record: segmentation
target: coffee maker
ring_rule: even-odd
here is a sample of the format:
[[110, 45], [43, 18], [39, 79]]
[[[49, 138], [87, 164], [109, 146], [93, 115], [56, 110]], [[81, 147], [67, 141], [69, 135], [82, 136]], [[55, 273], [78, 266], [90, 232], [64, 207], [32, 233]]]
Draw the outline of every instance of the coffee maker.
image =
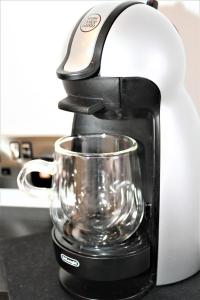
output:
[[79, 249], [54, 227], [52, 235], [57, 261], [60, 266], [59, 277], [62, 286], [71, 294], [80, 299], [135, 299], [142, 296], [153, 286], [174, 283], [187, 278], [200, 270], [199, 202], [200, 192], [199, 184], [200, 180], [200, 124], [198, 116], [191, 99], [184, 87], [185, 63], [185, 56], [183, 44], [177, 30], [164, 15], [157, 11], [157, 1], [139, 2], [120, 2], [104, 3], [89, 9], [77, 23], [71, 35], [66, 55], [56, 74], [62, 81], [67, 94], [66, 98], [59, 102], [59, 108], [74, 113], [72, 135], [99, 134], [120, 134], [134, 138], [139, 145], [138, 152], [141, 167], [142, 191], [144, 202], [144, 217], [136, 232], [128, 239], [119, 245], [108, 250], [96, 253]]

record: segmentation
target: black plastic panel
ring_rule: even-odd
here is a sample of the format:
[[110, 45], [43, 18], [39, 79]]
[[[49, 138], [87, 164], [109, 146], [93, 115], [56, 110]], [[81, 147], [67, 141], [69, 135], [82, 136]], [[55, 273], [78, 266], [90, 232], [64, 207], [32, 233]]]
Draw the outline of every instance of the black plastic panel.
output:
[[[157, 259], [158, 233], [159, 211], [160, 176], [160, 92], [157, 86], [149, 80], [142, 78], [118, 78], [118, 88], [119, 92], [117, 100], [117, 103], [113, 96], [106, 100], [107, 106], [107, 110], [101, 112], [94, 115], [75, 114], [72, 134], [111, 133], [127, 135], [136, 139], [139, 145], [138, 156], [139, 154], [142, 176], [142, 190], [145, 203], [145, 217], [141, 226], [148, 236], [150, 240], [152, 251], [152, 272], [156, 273]], [[69, 81], [68, 86], [72, 83]], [[102, 90], [106, 91], [106, 87]], [[107, 78], [102, 79], [106, 81]], [[110, 113], [112, 109], [112, 114]]]

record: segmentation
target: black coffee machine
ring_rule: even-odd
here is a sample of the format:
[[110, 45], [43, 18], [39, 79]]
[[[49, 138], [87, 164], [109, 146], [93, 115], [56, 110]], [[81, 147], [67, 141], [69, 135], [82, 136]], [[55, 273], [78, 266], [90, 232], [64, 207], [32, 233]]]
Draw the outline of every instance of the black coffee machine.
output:
[[[171, 263], [167, 255], [163, 256], [163, 241], [158, 245], [160, 228], [164, 223], [159, 224], [160, 188], [160, 168], [161, 156], [160, 148], [161, 132], [160, 128], [161, 94], [165, 97], [166, 91], [171, 89], [171, 81], [178, 85], [179, 78], [174, 68], [180, 65], [179, 71], [181, 72], [183, 50], [176, 30], [170, 22], [156, 10], [158, 1], [148, 1], [147, 5], [143, 3], [130, 1], [130, 2], [102, 4], [89, 10], [78, 22], [73, 31], [70, 39], [66, 56], [57, 71], [57, 75], [62, 80], [68, 96], [59, 103], [59, 108], [66, 111], [75, 112], [72, 135], [101, 133], [126, 135], [135, 139], [139, 146], [138, 153], [141, 167], [142, 185], [142, 191], [145, 204], [145, 213], [141, 224], [135, 233], [126, 241], [107, 252], [97, 254], [92, 252], [79, 249], [57, 230], [53, 230], [53, 239], [57, 261], [60, 266], [59, 278], [62, 285], [69, 293], [81, 299], [135, 299], [142, 296], [155, 284], [163, 284], [173, 282], [184, 279], [196, 271], [189, 269], [184, 275], [178, 263], [174, 278], [171, 270], [167, 270]], [[166, 61], [170, 64], [166, 68]], [[167, 44], [165, 48], [165, 39]]]

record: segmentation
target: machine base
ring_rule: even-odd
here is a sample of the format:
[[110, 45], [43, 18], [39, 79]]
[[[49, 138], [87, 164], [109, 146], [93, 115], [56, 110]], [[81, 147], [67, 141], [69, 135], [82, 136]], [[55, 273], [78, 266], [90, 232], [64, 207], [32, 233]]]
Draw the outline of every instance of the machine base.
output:
[[[145, 275], [145, 274], [136, 277], [137, 278], [111, 282], [100, 282], [84, 280], [73, 276], [61, 268], [60, 267], [59, 274], [59, 279], [62, 286], [66, 291], [78, 299], [87, 300], [130, 300], [141, 299], [154, 285], [153, 280], [149, 280], [149, 273]], [[146, 278], [146, 284], [141, 290], [141, 280], [143, 284]]]

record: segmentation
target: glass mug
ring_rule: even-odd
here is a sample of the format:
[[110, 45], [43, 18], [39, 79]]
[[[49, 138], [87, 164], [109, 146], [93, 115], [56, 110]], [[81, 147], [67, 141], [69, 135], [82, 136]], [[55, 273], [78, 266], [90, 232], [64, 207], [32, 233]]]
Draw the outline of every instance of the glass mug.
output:
[[59, 138], [55, 143], [55, 147], [54, 162], [49, 162], [38, 159], [30, 161], [25, 164], [18, 176], [18, 185], [20, 189], [32, 194], [38, 195], [43, 191], [48, 189], [39, 188], [32, 186], [28, 180], [28, 175], [32, 172], [41, 172], [53, 175], [52, 186], [49, 190], [49, 196], [52, 200], [50, 211], [53, 222], [57, 228], [65, 238], [72, 242], [78, 242], [80, 245], [92, 248], [98, 248], [115, 244], [119, 244], [127, 239], [136, 231], [142, 220], [144, 212], [144, 204], [141, 191], [141, 178], [139, 162], [137, 154], [137, 142], [133, 139], [129, 137], [120, 135], [98, 134]]

